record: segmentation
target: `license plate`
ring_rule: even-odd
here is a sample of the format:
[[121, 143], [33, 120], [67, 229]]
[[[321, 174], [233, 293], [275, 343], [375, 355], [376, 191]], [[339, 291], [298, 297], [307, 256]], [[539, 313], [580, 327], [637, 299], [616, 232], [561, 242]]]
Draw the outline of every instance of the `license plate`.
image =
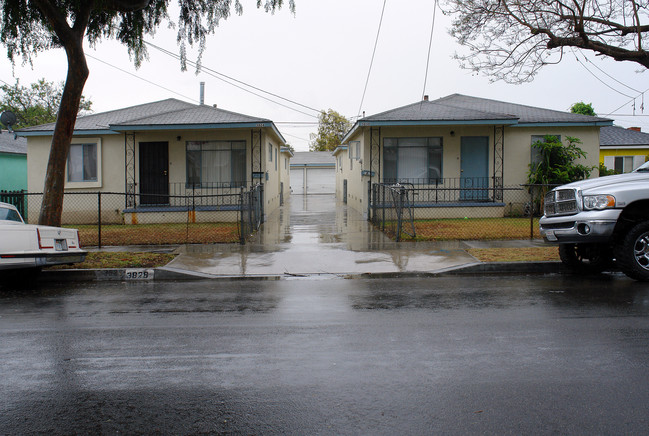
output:
[[64, 239], [55, 239], [55, 250], [58, 251], [66, 251], [68, 250], [67, 241]]
[[554, 242], [557, 241], [557, 237], [555, 236], [554, 232], [547, 232], [546, 235], [547, 240], [550, 241]]

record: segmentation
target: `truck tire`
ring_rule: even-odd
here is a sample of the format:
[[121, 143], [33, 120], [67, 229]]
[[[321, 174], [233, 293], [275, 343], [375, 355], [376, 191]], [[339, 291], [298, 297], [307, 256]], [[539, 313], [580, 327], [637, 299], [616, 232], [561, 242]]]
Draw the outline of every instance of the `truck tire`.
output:
[[630, 278], [640, 281], [649, 281], [649, 221], [645, 221], [634, 226], [626, 235], [617, 250], [616, 257], [619, 268]]
[[559, 244], [559, 255], [562, 262], [565, 266], [575, 272], [583, 274], [594, 274], [602, 272], [612, 265], [612, 251], [609, 246], [601, 244]]

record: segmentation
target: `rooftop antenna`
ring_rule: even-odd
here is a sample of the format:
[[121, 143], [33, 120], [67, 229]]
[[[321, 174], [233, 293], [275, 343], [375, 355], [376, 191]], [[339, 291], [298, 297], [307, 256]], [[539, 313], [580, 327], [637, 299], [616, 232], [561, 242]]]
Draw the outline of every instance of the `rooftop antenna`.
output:
[[205, 82], [200, 82], [200, 105], [204, 105], [205, 89]]
[[9, 132], [14, 134], [14, 139], [18, 138], [17, 137], [17, 134], [13, 131], [12, 126], [16, 124], [17, 118], [15, 114], [10, 111], [6, 111], [1, 113], [0, 116], [0, 123], [1, 123], [6, 126]]

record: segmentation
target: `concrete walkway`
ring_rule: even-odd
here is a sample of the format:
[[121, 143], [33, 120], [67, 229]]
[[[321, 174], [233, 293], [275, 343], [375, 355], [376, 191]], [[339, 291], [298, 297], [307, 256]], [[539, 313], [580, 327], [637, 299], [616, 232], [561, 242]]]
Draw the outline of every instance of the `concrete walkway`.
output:
[[[258, 277], [281, 276], [285, 277], [323, 275], [350, 275], [388, 273], [436, 273], [451, 269], [480, 263], [466, 252], [467, 248], [487, 245], [481, 242], [394, 242], [375, 229], [356, 211], [336, 201], [334, 195], [295, 195], [290, 198], [284, 206], [270, 216], [259, 231], [247, 245], [189, 245], [179, 248], [180, 255], [163, 269], [176, 272], [191, 273], [208, 277]], [[507, 241], [503, 242], [490, 242], [487, 246], [530, 246], [543, 245], [540, 241]]]

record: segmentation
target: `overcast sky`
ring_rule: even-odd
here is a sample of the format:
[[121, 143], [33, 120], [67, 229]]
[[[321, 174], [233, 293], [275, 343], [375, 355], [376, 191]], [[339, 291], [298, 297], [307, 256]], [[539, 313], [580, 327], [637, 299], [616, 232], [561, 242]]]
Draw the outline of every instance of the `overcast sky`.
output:
[[[300, 106], [244, 86], [248, 90], [282, 104], [277, 104], [224, 82], [206, 70], [197, 75], [193, 67], [182, 73], [178, 59], [149, 47], [150, 58], [139, 69], [135, 69], [125, 47], [109, 40], [94, 48], [86, 47], [90, 74], [83, 94], [93, 102], [94, 113], [170, 98], [198, 103], [200, 82], [206, 82], [205, 103], [236, 112], [274, 120], [288, 142], [299, 151], [308, 151], [309, 135], [317, 130], [317, 110], [332, 108], [350, 118], [365, 110], [366, 116], [419, 101], [424, 91], [425, 73], [434, 4], [432, 0], [387, 1], [376, 53], [364, 101], [360, 107], [383, 5], [382, 0], [296, 0], [297, 8], [295, 16], [286, 7], [274, 15], [255, 9], [255, 0], [242, 0], [244, 13], [222, 22], [215, 34], [209, 38], [203, 58], [204, 67], [300, 104]], [[615, 61], [589, 55], [588, 72], [570, 53], [560, 64], [546, 67], [531, 84], [511, 85], [502, 82], [490, 83], [488, 78], [459, 68], [452, 54], [463, 50], [448, 34], [450, 18], [437, 11], [425, 94], [434, 99], [456, 93], [566, 111], [576, 101], [592, 102], [597, 114], [611, 118], [622, 127], [639, 126], [649, 133], [649, 119], [641, 110], [642, 92], [649, 88], [649, 76], [639, 64]], [[67, 65], [64, 50], [53, 50], [36, 56], [32, 67], [18, 64], [13, 68], [6, 58], [0, 61], [0, 80], [13, 85], [17, 76], [23, 86], [42, 78], [57, 82], [65, 79]], [[163, 25], [149, 42], [177, 54], [176, 31]], [[196, 60], [196, 50], [189, 52], [189, 60]], [[632, 116], [635, 97], [637, 116]], [[649, 115], [649, 98], [645, 113]]]

